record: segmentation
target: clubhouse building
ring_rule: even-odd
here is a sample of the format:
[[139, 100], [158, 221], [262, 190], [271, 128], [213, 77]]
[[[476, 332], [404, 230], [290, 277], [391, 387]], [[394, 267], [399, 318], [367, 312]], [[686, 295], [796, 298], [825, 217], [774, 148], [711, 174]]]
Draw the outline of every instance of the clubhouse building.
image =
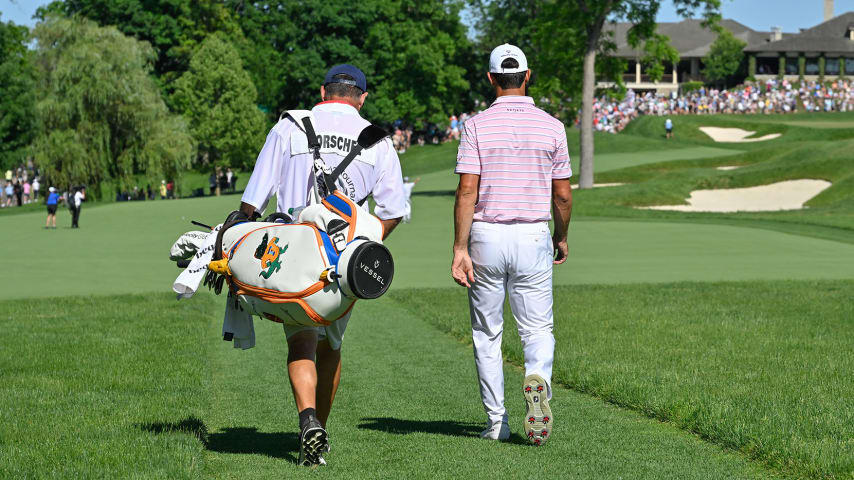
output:
[[[769, 31], [756, 31], [738, 22], [728, 19], [721, 20], [720, 26], [730, 31], [734, 36], [748, 44], [744, 50], [747, 66], [745, 74], [760, 81], [772, 78], [784, 78], [791, 81], [804, 80], [819, 80], [826, 77], [854, 77], [854, 12], [849, 12], [833, 17], [833, 0], [824, 0], [825, 21], [811, 28], [803, 29], [798, 33], [784, 33], [778, 28], [773, 28]], [[693, 81], [703, 81], [703, 59], [709, 52], [718, 34], [703, 27], [700, 20], [687, 19], [680, 22], [658, 23], [657, 33], [668, 36], [673, 47], [679, 52], [680, 60], [676, 65], [666, 65], [666, 72], [658, 82], [654, 82], [644, 71], [641, 61], [643, 50], [631, 48], [627, 41], [627, 34], [631, 23], [617, 23], [610, 26], [616, 46], [615, 55], [628, 61], [628, 68], [623, 74], [623, 81], [626, 87], [639, 91], [655, 91], [659, 93], [670, 93], [679, 89], [680, 84]], [[598, 86], [603, 88], [613, 85], [607, 82], [599, 82]]]

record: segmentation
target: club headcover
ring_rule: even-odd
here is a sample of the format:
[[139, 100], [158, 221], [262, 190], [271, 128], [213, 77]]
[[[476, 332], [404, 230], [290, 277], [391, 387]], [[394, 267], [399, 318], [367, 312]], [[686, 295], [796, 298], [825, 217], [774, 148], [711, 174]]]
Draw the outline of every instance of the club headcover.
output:
[[385, 130], [375, 125], [371, 124], [362, 130], [359, 135], [356, 143], [363, 148], [361, 149], [369, 149], [389, 135]]

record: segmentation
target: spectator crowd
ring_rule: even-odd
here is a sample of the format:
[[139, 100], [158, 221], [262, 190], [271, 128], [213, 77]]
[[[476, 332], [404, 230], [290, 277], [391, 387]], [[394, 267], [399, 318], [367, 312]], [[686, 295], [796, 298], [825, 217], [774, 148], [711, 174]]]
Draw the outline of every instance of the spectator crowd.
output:
[[854, 82], [840, 81], [823, 84], [816, 82], [803, 82], [799, 84], [786, 81], [769, 80], [759, 84], [747, 84], [731, 89], [718, 89], [702, 87], [696, 90], [682, 94], [660, 95], [650, 92], [642, 94], [629, 90], [623, 100], [616, 100], [605, 97], [595, 98], [593, 106], [593, 122], [595, 130], [612, 133], [617, 133], [623, 130], [630, 121], [641, 115], [718, 114], [760, 114], [806, 112], [854, 111]]
[[30, 203], [37, 202], [41, 189], [41, 184], [37, 169], [30, 159], [26, 164], [22, 164], [17, 167], [7, 169], [4, 176], [2, 186], [0, 186], [0, 208], [4, 208], [16, 206], [19, 207]]

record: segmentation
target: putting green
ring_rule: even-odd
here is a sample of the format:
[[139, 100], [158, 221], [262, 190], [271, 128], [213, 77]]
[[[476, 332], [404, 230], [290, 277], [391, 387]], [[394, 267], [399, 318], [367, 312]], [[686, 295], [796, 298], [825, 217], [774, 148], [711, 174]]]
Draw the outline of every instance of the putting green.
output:
[[[681, 160], [713, 158], [734, 155], [744, 153], [740, 150], [712, 147], [690, 147], [664, 150], [659, 150], [625, 153], [596, 154], [594, 162], [594, 172], [600, 173], [613, 170], [653, 163]], [[571, 161], [573, 171], [576, 175], [579, 170], [579, 158], [574, 156]]]
[[[7, 286], [0, 291], [0, 299], [73, 295], [114, 294], [131, 292], [168, 291], [179, 270], [167, 259], [169, 246], [183, 232], [192, 229], [189, 219], [217, 223], [240, 202], [238, 196], [116, 204], [82, 211], [81, 229], [44, 230], [42, 214], [24, 214], [1, 218], [6, 244], [15, 249], [5, 260], [3, 272]], [[854, 245], [763, 230], [719, 225], [618, 221], [574, 221], [570, 233], [571, 260], [555, 271], [556, 284], [738, 280], [753, 279], [834, 279], [854, 277]], [[447, 190], [431, 193], [418, 188], [413, 198], [413, 223], [400, 225], [388, 242], [397, 262], [395, 287], [439, 287], [452, 285], [449, 270], [452, 235], [452, 196]], [[423, 183], [447, 185], [449, 174], [425, 178]], [[67, 211], [59, 212], [59, 224], [69, 224]]]
[[[719, 281], [761, 279], [831, 279], [854, 278], [854, 245], [759, 229], [719, 225], [653, 222], [574, 220], [570, 228], [570, 259], [567, 264], [555, 269], [555, 284], [564, 284], [693, 281]], [[398, 228], [388, 242], [396, 260], [396, 272], [394, 280], [396, 286], [437, 287], [453, 285], [449, 272], [453, 234], [451, 206], [452, 196], [415, 196], [413, 221]]]

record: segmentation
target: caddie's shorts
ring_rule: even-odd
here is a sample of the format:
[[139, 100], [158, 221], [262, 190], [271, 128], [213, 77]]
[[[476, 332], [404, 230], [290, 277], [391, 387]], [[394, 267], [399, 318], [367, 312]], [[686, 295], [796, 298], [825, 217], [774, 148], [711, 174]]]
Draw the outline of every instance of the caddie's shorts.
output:
[[55, 204], [51, 205], [47, 205], [47, 211], [49, 215], [56, 215], [57, 205]]
[[284, 325], [284, 330], [287, 338], [289, 339], [295, 334], [301, 331], [312, 330], [317, 330], [318, 341], [327, 340], [333, 350], [340, 350], [342, 344], [343, 338], [352, 310], [345, 315], [345, 317], [340, 319], [325, 327], [321, 326], [316, 327], [306, 326], [298, 326]]

